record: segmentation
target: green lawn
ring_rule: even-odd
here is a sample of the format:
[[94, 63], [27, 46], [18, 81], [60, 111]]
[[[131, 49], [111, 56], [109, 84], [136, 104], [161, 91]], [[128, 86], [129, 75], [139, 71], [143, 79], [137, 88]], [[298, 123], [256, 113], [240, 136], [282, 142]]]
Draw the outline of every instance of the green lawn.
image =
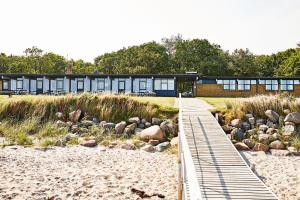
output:
[[134, 97], [129, 97], [131, 98], [141, 102], [147, 102], [155, 104], [162, 106], [174, 107], [175, 99], [175, 97], [146, 97], [136, 96], [132, 96]]
[[226, 108], [226, 102], [234, 101], [239, 99], [240, 98], [228, 97], [196, 97], [198, 98], [202, 100], [203, 100], [209, 104], [213, 106], [218, 110]]

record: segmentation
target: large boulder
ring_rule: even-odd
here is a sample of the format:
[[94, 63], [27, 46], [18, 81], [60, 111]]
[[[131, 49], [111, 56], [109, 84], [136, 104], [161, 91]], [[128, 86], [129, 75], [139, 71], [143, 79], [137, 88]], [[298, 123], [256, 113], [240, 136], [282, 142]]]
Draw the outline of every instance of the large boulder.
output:
[[143, 130], [140, 135], [141, 139], [145, 140], [149, 140], [151, 139], [155, 140], [164, 141], [166, 136], [165, 135], [165, 134], [158, 125], [153, 125], [155, 126], [152, 126]]
[[167, 121], [163, 121], [160, 125], [161, 130], [168, 136], [169, 135], [177, 136], [177, 129], [176, 124], [175, 124], [170, 120], [165, 120]]
[[161, 143], [156, 146], [155, 147], [155, 148], [157, 152], [161, 152], [165, 150], [170, 146], [170, 142], [165, 142]]
[[132, 117], [128, 119], [128, 122], [131, 123], [135, 123], [139, 124], [140, 122], [140, 121], [139, 117]]
[[242, 124], [242, 120], [240, 119], [235, 119], [231, 121], [231, 126], [238, 128], [241, 128]]
[[271, 149], [285, 149], [285, 146], [281, 141], [277, 140], [272, 142], [271, 142], [269, 146]]
[[279, 114], [276, 112], [272, 110], [267, 110], [266, 109], [265, 114], [268, 118], [269, 120], [275, 123], [277, 123], [279, 120]]
[[121, 122], [116, 124], [115, 128], [115, 132], [118, 136], [119, 135], [123, 134], [124, 131], [126, 126], [126, 122], [124, 121]]
[[83, 115], [82, 111], [79, 109], [75, 111], [69, 113], [69, 118], [71, 122], [76, 123], [84, 116], [81, 115]]
[[269, 146], [261, 143], [256, 143], [254, 147], [253, 148], [254, 151], [262, 151], [267, 152], [269, 150]]
[[246, 151], [251, 149], [247, 146], [247, 145], [242, 142], [238, 142], [233, 145], [235, 146], [237, 150], [245, 150]]
[[134, 134], [135, 128], [136, 130], [137, 125], [138, 124], [134, 123], [132, 124], [131, 124], [127, 126], [126, 127], [124, 131], [124, 135], [129, 136], [133, 134]]
[[231, 139], [233, 139], [238, 141], [242, 141], [245, 137], [245, 132], [240, 128], [234, 128], [231, 132]]
[[285, 117], [284, 122], [292, 122], [296, 124], [300, 124], [300, 113], [298, 112], [293, 112], [291, 113], [290, 113]]

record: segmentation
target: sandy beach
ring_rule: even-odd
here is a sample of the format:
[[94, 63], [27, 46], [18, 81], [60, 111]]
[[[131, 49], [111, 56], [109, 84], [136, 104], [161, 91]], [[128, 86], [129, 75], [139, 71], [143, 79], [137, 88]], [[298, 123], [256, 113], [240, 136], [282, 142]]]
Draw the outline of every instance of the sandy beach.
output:
[[[32, 148], [19, 147], [7, 147], [0, 149], [0, 199], [103, 199], [108, 200], [141, 199], [138, 195], [132, 192], [132, 188], [144, 191], [147, 194], [157, 193], [165, 196], [164, 199], [177, 200], [177, 160], [175, 156], [164, 153], [150, 153], [138, 150], [106, 149], [100, 147], [92, 148], [88, 148], [79, 146], [64, 148], [56, 147], [50, 150], [44, 151]], [[150, 199], [161, 199], [156, 196]]]
[[288, 157], [280, 156], [273, 156], [269, 154], [266, 154], [262, 152], [245, 152], [240, 152], [246, 159], [250, 164], [251, 168], [254, 169], [256, 173], [263, 182], [277, 195], [280, 200], [300, 200], [300, 156], [286, 156]]

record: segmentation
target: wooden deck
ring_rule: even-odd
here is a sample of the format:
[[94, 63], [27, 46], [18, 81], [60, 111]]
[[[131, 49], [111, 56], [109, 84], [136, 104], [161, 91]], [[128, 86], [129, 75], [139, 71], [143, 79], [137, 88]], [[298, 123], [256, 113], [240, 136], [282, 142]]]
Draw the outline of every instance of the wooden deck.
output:
[[246, 163], [232, 144], [223, 131], [214, 117], [208, 110], [209, 107], [199, 99], [191, 98], [182, 98], [179, 104], [180, 108], [180, 125], [181, 132], [179, 133], [185, 135], [179, 139], [187, 143], [193, 163], [185, 167], [187, 172], [189, 169], [194, 171], [198, 186], [193, 186], [194, 188], [199, 186], [201, 195], [201, 197], [194, 198], [190, 192], [191, 189], [191, 183], [186, 184], [190, 189], [186, 189], [186, 199], [232, 199], [275, 200], [277, 198], [250, 169]]

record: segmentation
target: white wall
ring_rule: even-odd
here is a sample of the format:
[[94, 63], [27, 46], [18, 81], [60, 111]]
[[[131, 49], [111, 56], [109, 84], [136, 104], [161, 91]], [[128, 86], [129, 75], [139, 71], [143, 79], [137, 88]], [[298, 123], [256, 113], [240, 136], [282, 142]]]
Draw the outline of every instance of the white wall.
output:
[[46, 79], [46, 77], [43, 77], [43, 92], [45, 93], [49, 90], [49, 86], [50, 82], [49, 84], [49, 79]]
[[29, 91], [29, 79], [27, 79], [23, 77], [23, 90]]
[[64, 78], [63, 87], [65, 92], [69, 92], [69, 78], [68, 80], [65, 76]]
[[73, 79], [71, 81], [71, 92], [75, 92], [76, 94], [77, 90], [77, 78]]
[[90, 80], [87, 76], [85, 79], [84, 77], [84, 90], [85, 92], [89, 92], [90, 90]]
[[31, 89], [29, 89], [33, 92], [36, 92], [36, 80], [32, 80], [34, 79], [30, 80], [31, 82]]
[[10, 90], [16, 90], [16, 80], [12, 79], [11, 80], [11, 86]]

